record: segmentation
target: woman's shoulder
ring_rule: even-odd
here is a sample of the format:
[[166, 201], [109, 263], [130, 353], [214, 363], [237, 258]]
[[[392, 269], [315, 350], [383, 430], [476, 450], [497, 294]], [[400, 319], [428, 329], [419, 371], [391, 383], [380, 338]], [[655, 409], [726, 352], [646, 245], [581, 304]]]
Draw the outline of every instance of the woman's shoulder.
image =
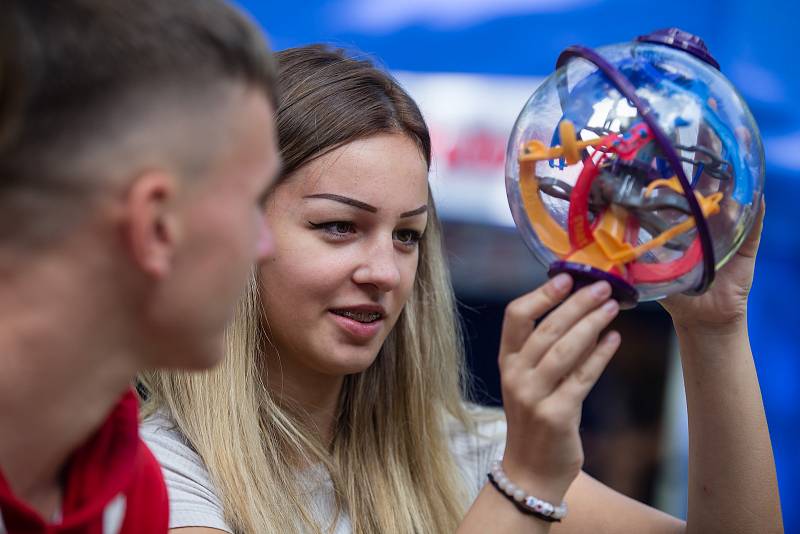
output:
[[157, 412], [141, 421], [139, 432], [142, 439], [148, 446], [162, 465], [162, 466], [180, 463], [205, 471], [203, 461], [188, 441], [170, 416], [162, 412]]
[[476, 453], [480, 450], [504, 446], [507, 427], [504, 413], [501, 408], [484, 406], [472, 403], [464, 403], [467, 420], [464, 422], [454, 417], [449, 418], [448, 432], [451, 446], [454, 452], [465, 453]]
[[467, 403], [465, 407], [466, 421], [462, 421], [454, 417], [450, 418], [448, 424], [448, 435], [450, 447], [454, 459], [466, 480], [470, 493], [470, 498], [474, 499], [486, 481], [486, 474], [489, 470], [492, 462], [502, 456], [505, 446], [507, 428], [504, 414], [502, 409], [483, 406]]
[[139, 426], [139, 432], [142, 438], [146, 440], [154, 440], [159, 442], [174, 443], [182, 443], [187, 444], [176, 424], [170, 415], [163, 411], [157, 411], [142, 420]]
[[170, 416], [162, 412], [157, 412], [144, 420], [140, 426], [140, 436], [153, 453], [161, 466], [170, 499], [170, 528], [178, 528], [188, 526], [203, 526], [233, 532], [224, 519], [223, 509], [203, 460], [183, 434]]

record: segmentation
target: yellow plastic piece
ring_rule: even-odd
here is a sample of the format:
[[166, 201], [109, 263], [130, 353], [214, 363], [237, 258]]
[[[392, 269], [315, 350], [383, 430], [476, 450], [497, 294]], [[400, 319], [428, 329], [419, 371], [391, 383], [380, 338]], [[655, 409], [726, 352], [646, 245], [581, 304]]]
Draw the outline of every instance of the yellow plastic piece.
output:
[[[653, 249], [663, 245], [675, 237], [689, 230], [696, 225], [694, 217], [690, 217], [679, 224], [663, 232], [646, 243], [632, 249], [629, 253], [616, 255], [610, 258], [624, 263], [628, 263], [639, 257], [645, 253]], [[702, 196], [700, 193], [696, 193], [697, 198], [704, 216], [707, 217], [715, 214], [719, 212], [719, 204], [723, 197], [723, 193], [718, 192], [706, 197]]]
[[[628, 215], [620, 208], [611, 208], [604, 213], [594, 233], [595, 242], [573, 253], [567, 260], [583, 263], [607, 271], [614, 267], [623, 269], [624, 265], [633, 261], [647, 252], [664, 244], [695, 226], [695, 219], [691, 216], [679, 224], [660, 234], [646, 243], [634, 248], [624, 240], [625, 222]], [[719, 212], [719, 204], [723, 197], [723, 193], [718, 192], [704, 198], [701, 194], [696, 193], [702, 212], [706, 218]]]
[[562, 120], [559, 125], [559, 134], [564, 157], [568, 165], [573, 165], [579, 161], [580, 161], [580, 149], [575, 134], [575, 126], [568, 120]]
[[669, 179], [661, 179], [653, 180], [646, 188], [644, 192], [644, 196], [648, 197], [652, 194], [653, 190], [659, 187], [667, 187], [678, 193], [683, 194], [683, 188], [678, 179], [677, 176], [674, 176]]
[[583, 141], [578, 141], [576, 137], [574, 125], [569, 120], [563, 119], [559, 125], [559, 134], [562, 144], [561, 146], [548, 147], [543, 142], [536, 140], [532, 140], [525, 143], [522, 153], [519, 159], [520, 163], [524, 162], [550, 160], [557, 159], [564, 157], [568, 164], [572, 165], [580, 161], [580, 154], [582, 150], [589, 146], [596, 146], [604, 143], [604, 138], [600, 138]]
[[562, 151], [560, 146], [552, 147], [548, 147], [538, 140], [531, 140], [524, 145], [523, 152], [519, 159], [520, 163], [527, 162], [533, 162], [547, 160], [557, 159], [561, 157]]
[[586, 264], [604, 271], [609, 271], [615, 268], [624, 270], [624, 262], [619, 259], [629, 256], [634, 248], [624, 240], [627, 220], [629, 215], [624, 209], [613, 206], [602, 214], [600, 220], [593, 232], [594, 241], [588, 245], [576, 251], [566, 259], [569, 261]]
[[603, 214], [597, 227], [594, 232], [594, 238], [603, 252], [608, 258], [612, 259], [626, 256], [632, 253], [633, 247], [625, 241], [625, 233], [627, 221], [629, 215], [625, 210], [615, 206], [613, 206]]
[[571, 250], [567, 234], [551, 216], [541, 200], [539, 193], [539, 183], [534, 173], [535, 162], [520, 161], [520, 189], [524, 206], [529, 218], [531, 225], [542, 243], [562, 258]]
[[[593, 232], [593, 242], [573, 252], [568, 234], [552, 217], [540, 198], [539, 182], [534, 172], [537, 161], [557, 159], [563, 157], [570, 166], [580, 161], [580, 154], [584, 147], [602, 145], [603, 138], [577, 142], [573, 123], [564, 119], [559, 125], [559, 134], [562, 141], [562, 146], [548, 147], [536, 139], [526, 142], [519, 157], [520, 173], [520, 189], [524, 206], [532, 227], [542, 243], [560, 257], [569, 261], [585, 264], [607, 272], [616, 268], [624, 273], [627, 264], [651, 250], [661, 246], [695, 226], [695, 219], [691, 216], [679, 224], [663, 232], [646, 243], [636, 247], [625, 241], [626, 226], [629, 215], [622, 207], [614, 206], [604, 212]], [[720, 212], [720, 203], [724, 195], [720, 192], [705, 197], [698, 192], [694, 192], [705, 218]], [[682, 194], [684, 190], [676, 177], [668, 179], [658, 179], [650, 183], [643, 192], [648, 198], [657, 187], [667, 187]]]
[[587, 265], [603, 271], [608, 272], [615, 268], [624, 268], [620, 263], [607, 257], [597, 242], [593, 242], [588, 245], [576, 251], [566, 258], [567, 261]]

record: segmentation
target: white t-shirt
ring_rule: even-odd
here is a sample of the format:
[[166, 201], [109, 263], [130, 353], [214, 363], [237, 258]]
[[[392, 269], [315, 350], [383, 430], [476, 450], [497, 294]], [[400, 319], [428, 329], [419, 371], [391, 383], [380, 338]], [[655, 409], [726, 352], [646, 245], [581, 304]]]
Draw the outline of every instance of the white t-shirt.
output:
[[[170, 420], [162, 415], [155, 415], [142, 423], [140, 434], [161, 464], [168, 491], [170, 504], [170, 528], [195, 526], [213, 528], [232, 533], [233, 529], [225, 521], [222, 505], [201, 459]], [[504, 420], [495, 419], [477, 424], [478, 435], [470, 433], [454, 420], [450, 425], [449, 434], [451, 448], [467, 489], [470, 501], [474, 500], [486, 482], [486, 475], [493, 461], [501, 457], [505, 445], [506, 425]], [[324, 468], [306, 470], [302, 475], [312, 497], [310, 509], [321, 525], [326, 525], [336, 512], [332, 484]], [[334, 530], [334, 534], [348, 534], [352, 531], [349, 519], [343, 512]]]

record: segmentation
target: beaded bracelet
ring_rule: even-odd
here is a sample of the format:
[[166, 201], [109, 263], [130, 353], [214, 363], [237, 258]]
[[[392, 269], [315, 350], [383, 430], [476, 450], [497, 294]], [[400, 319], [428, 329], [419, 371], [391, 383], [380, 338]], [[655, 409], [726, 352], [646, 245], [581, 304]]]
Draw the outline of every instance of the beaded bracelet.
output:
[[507, 498], [523, 513], [534, 516], [545, 521], [552, 522], [559, 522], [566, 516], [567, 510], [567, 505], [563, 501], [559, 507], [531, 495], [527, 495], [525, 491], [514, 484], [509, 480], [502, 468], [501, 461], [498, 460], [493, 463], [491, 470], [487, 475], [489, 482], [503, 495]]

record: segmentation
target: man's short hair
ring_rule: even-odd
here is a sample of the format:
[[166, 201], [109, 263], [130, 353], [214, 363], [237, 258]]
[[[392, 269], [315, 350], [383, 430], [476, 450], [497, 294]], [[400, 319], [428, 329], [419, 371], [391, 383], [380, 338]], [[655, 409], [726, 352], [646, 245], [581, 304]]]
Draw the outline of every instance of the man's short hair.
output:
[[0, 195], [0, 247], [22, 234], [27, 226], [53, 209], [74, 202], [88, 183], [79, 164], [93, 158], [92, 152], [107, 148], [141, 117], [144, 108], [152, 107], [167, 93], [190, 101], [199, 94], [237, 83], [259, 91], [275, 105], [275, 73], [269, 49], [260, 31], [245, 16], [223, 0], [0, 0]]

